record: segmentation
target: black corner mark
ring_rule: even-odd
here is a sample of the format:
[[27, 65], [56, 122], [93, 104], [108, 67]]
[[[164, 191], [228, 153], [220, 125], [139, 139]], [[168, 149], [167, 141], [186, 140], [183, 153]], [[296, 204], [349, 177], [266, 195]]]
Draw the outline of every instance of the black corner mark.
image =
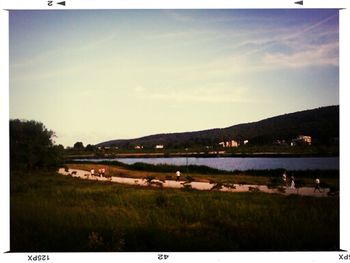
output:
[[64, 1], [60, 2], [57, 2], [57, 4], [64, 6], [66, 5], [66, 2]]
[[158, 260], [166, 260], [169, 256], [170, 255], [164, 254], [158, 254]]
[[293, 3], [300, 5], [303, 5], [303, 1], [298, 1], [296, 2]]

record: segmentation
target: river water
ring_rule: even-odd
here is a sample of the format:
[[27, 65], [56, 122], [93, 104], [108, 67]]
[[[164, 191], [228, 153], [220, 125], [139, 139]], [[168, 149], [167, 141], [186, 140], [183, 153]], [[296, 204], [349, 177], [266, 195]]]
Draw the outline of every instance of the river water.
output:
[[132, 164], [138, 162], [153, 164], [185, 165], [203, 165], [217, 169], [230, 171], [235, 170], [264, 169], [275, 169], [280, 168], [290, 170], [301, 170], [316, 169], [325, 170], [330, 169], [335, 170], [339, 170], [339, 157], [285, 157], [281, 158], [275, 157], [256, 157], [252, 158], [246, 157], [242, 158], [238, 157], [223, 157], [205, 158], [201, 157], [197, 158], [193, 157], [171, 157], [169, 158], [126, 158], [104, 159], [79, 159], [79, 161], [89, 162], [108, 161], [119, 161], [128, 164]]

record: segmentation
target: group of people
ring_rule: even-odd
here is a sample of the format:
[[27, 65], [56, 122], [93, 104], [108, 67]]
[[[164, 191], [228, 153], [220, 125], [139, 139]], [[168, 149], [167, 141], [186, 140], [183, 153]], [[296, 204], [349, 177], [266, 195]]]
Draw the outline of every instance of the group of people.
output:
[[[98, 176], [100, 177], [104, 177], [105, 173], [105, 168], [99, 168], [98, 171]], [[95, 170], [92, 168], [90, 171], [90, 175], [93, 176], [95, 175]]]
[[[315, 184], [314, 187], [314, 192], [316, 192], [318, 190], [321, 194], [320, 183], [320, 179], [318, 178], [316, 178], [314, 184]], [[285, 171], [282, 176], [283, 186], [287, 187], [288, 186], [287, 181], [287, 172]], [[295, 180], [294, 176], [291, 176], [290, 181], [290, 187], [291, 189], [295, 189]]]
[[[286, 187], [288, 186], [287, 181], [287, 174], [285, 171], [282, 176], [283, 186]], [[295, 189], [295, 181], [294, 176], [291, 176], [290, 181], [290, 188]]]

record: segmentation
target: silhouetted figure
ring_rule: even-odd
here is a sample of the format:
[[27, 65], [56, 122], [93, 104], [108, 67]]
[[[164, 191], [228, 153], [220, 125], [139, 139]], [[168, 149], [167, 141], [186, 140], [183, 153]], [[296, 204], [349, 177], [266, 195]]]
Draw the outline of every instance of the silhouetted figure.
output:
[[315, 186], [314, 191], [315, 193], [317, 189], [321, 194], [320, 185], [320, 180], [321, 179], [317, 178], [315, 180]]
[[282, 176], [282, 182], [284, 187], [288, 186], [287, 185], [287, 175], [286, 171], [285, 171]]
[[291, 182], [290, 187], [291, 189], [295, 189], [295, 185], [294, 176], [291, 176]]
[[179, 181], [181, 173], [179, 172], [181, 171], [177, 171], [176, 174], [176, 181]]

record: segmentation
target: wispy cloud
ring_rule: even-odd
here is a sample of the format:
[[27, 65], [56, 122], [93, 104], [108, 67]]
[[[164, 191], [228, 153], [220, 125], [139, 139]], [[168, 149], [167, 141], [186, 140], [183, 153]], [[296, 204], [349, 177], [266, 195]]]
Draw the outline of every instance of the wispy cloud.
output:
[[231, 41], [227, 41], [228, 44], [225, 44], [218, 50], [224, 54], [231, 53], [228, 59], [237, 60], [254, 60], [249, 70], [253, 70], [257, 69], [262, 70], [264, 66], [266, 70], [277, 67], [298, 67], [314, 65], [330, 65], [334, 66], [338, 64], [338, 28], [334, 28], [322, 27], [322, 25], [335, 18], [339, 15], [337, 14], [325, 18], [320, 21], [306, 25], [300, 29], [298, 26], [291, 26], [287, 28], [277, 25], [273, 28], [267, 27], [267, 28], [245, 31], [241, 37], [235, 31], [230, 37], [230, 33], [221, 37], [228, 39], [238, 39], [235, 44]]
[[322, 45], [315, 48], [310, 48], [301, 50], [297, 52], [291, 54], [273, 53], [265, 53], [262, 59], [263, 65], [272, 68], [286, 68], [284, 67], [293, 68], [298, 68], [312, 66], [323, 66], [325, 65], [338, 66], [338, 59], [337, 55], [338, 49], [338, 43], [332, 43], [330, 44]]
[[[201, 29], [196, 31], [198, 33], [191, 35], [191, 30], [179, 32], [161, 34], [157, 37], [169, 40], [169, 44], [177, 47], [185, 45], [200, 46], [204, 43], [209, 43], [216, 48], [207, 49], [208, 59], [202, 60], [195, 60], [178, 68], [173, 67], [160, 69], [160, 72], [165, 71], [172, 70], [198, 76], [202, 75], [206, 78], [228, 74], [238, 74], [259, 71], [270, 71], [279, 68], [299, 68], [313, 66], [338, 66], [338, 28], [333, 26], [329, 27], [324, 25], [337, 18], [338, 14], [334, 14], [316, 22], [305, 24], [301, 28], [300, 24], [288, 26], [268, 23], [269, 24], [260, 27], [247, 30], [246, 28], [235, 28], [216, 31], [210, 27]], [[180, 40], [191, 39], [188, 41], [182, 41]], [[185, 20], [182, 16], [181, 20]]]
[[289, 35], [290, 36], [286, 35], [282, 41], [287, 41], [285, 40], [296, 38], [317, 28], [324, 24], [330, 20], [331, 20], [338, 17], [338, 14], [334, 14], [319, 21], [310, 25], [308, 25], [303, 28], [299, 31], [296, 31], [296, 32]]
[[133, 92], [135, 97], [141, 99], [159, 101], [169, 103], [167, 102], [182, 103], [240, 103], [251, 102], [255, 100], [253, 95], [248, 93], [248, 89], [242, 86], [233, 86], [232, 84], [224, 83], [215, 83], [211, 85], [192, 87], [187, 89], [182, 87], [182, 89], [170, 88], [159, 90], [152, 91], [152, 89], [148, 89], [141, 86], [136, 87]]

